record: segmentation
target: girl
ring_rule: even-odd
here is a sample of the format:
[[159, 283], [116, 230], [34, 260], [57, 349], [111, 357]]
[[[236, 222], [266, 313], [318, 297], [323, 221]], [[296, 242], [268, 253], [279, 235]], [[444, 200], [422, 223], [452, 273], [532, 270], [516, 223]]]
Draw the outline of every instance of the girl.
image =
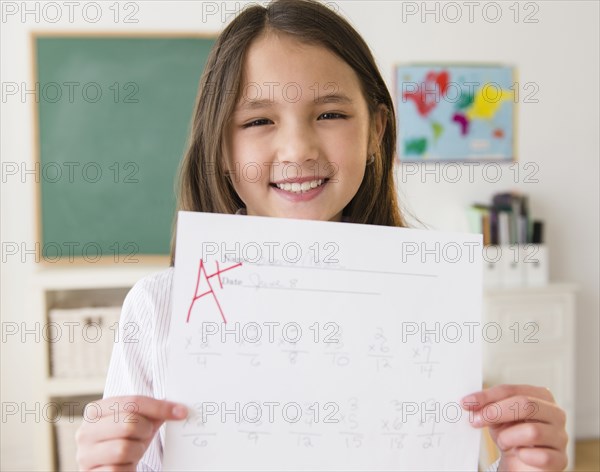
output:
[[[277, 0], [267, 7], [255, 6], [246, 9], [228, 25], [216, 42], [204, 70], [194, 115], [190, 144], [182, 166], [178, 209], [185, 210], [338, 221], [405, 227], [397, 202], [393, 174], [396, 132], [393, 102], [369, 49], [357, 32], [332, 10], [312, 0]], [[170, 315], [173, 268], [139, 281], [125, 299], [120, 326], [133, 322], [139, 329], [137, 343], [118, 343], [114, 349], [103, 400], [95, 404], [101, 415], [97, 422], [85, 422], [76, 435], [80, 470], [160, 470], [165, 420], [180, 420], [186, 417], [186, 407], [163, 400], [166, 363], [166, 344]], [[469, 395], [463, 399], [464, 407], [473, 410], [473, 427], [491, 426], [492, 436], [503, 454], [494, 467], [503, 470], [557, 470], [566, 467], [565, 416], [547, 389], [524, 385], [502, 385]], [[490, 425], [481, 416], [482, 407], [495, 402], [501, 415]], [[251, 165], [264, 171], [246, 178], [244, 171]]]

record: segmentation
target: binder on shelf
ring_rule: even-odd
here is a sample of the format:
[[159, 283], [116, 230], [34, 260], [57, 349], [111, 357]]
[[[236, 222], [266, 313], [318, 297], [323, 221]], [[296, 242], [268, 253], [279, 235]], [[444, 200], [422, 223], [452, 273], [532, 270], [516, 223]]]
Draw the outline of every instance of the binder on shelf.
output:
[[510, 245], [511, 243], [510, 218], [511, 216], [509, 212], [505, 211], [500, 211], [498, 215], [498, 243], [501, 247]]

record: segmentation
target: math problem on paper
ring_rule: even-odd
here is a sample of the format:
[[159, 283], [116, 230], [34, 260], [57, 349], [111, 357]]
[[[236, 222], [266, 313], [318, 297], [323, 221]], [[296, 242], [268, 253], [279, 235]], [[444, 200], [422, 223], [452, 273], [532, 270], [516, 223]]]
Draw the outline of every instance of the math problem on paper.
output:
[[[481, 261], [476, 257], [423, 263], [419, 258], [403, 260], [398, 249], [407, 243], [440, 243], [481, 244], [480, 236], [352, 224], [182, 212], [178, 219], [173, 308], [169, 335], [167, 399], [187, 404], [191, 413], [184, 422], [167, 422], [163, 470], [265, 471], [320, 470], [335, 471], [476, 470], [480, 433], [469, 426], [468, 414], [459, 405], [459, 398], [481, 387], [481, 346], [478, 337], [463, 337], [454, 341], [427, 333], [417, 336], [406, 336], [422, 323], [438, 326], [479, 323], [481, 308]], [[283, 257], [272, 259], [225, 254], [217, 249], [255, 244], [268, 248], [271, 241], [294, 242], [294, 260]], [[336, 256], [327, 262], [314, 260], [315, 247], [322, 247], [335, 240]]]

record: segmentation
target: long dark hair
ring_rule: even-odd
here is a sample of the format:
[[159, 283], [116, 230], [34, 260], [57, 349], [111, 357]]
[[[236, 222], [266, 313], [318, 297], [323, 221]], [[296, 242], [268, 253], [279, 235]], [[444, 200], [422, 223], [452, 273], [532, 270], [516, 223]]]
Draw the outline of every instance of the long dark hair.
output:
[[[248, 7], [235, 17], [219, 36], [209, 56], [201, 79], [194, 112], [188, 148], [181, 165], [178, 195], [178, 210], [225, 213], [234, 214], [243, 204], [226, 175], [223, 159], [224, 138], [228, 123], [241, 93], [241, 80], [246, 52], [254, 39], [269, 31], [288, 35], [303, 43], [325, 47], [345, 61], [356, 73], [367, 104], [372, 126], [378, 110], [383, 108], [386, 114], [386, 127], [373, 163], [367, 166], [364, 178], [356, 194], [343, 211], [344, 218], [355, 223], [395, 226], [406, 226], [397, 201], [393, 173], [396, 142], [396, 120], [392, 99], [368, 46], [355, 29], [343, 18], [328, 7], [314, 0], [275, 0], [266, 7], [255, 5]], [[171, 256], [173, 264], [175, 247], [175, 233], [174, 229]]]

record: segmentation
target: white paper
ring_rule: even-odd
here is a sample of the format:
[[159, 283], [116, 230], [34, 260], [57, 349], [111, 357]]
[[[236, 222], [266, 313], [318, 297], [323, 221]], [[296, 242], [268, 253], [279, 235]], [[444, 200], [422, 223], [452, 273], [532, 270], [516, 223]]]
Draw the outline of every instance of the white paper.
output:
[[259, 217], [180, 212], [178, 220], [173, 307], [169, 338], [166, 398], [186, 404], [192, 412], [186, 421], [167, 422], [163, 470], [260, 471], [322, 471], [477, 470], [480, 433], [469, 425], [467, 413], [459, 407], [460, 397], [481, 388], [481, 236], [365, 225]]

